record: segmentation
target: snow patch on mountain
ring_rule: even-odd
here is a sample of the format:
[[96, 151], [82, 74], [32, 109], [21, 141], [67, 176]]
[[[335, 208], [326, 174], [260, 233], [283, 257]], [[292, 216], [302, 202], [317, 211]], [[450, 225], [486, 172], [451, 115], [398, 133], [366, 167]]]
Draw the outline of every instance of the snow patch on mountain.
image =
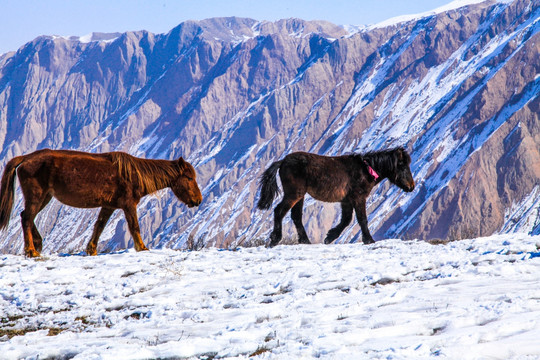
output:
[[[474, 5], [486, 2], [486, 0], [456, 0], [433, 10], [421, 13], [416, 14], [404, 15], [391, 18], [372, 25], [368, 25], [364, 30], [368, 31], [373, 29], [394, 26], [399, 24], [413, 21], [417, 21], [427, 17], [434, 16], [438, 14], [450, 11], [459, 9], [467, 6]], [[511, 0], [502, 0], [497, 2], [507, 3], [511, 2]]]
[[504, 224], [499, 233], [504, 234], [520, 231], [521, 232], [526, 232], [532, 235], [540, 235], [540, 186], [538, 184], [528, 196], [524, 197], [522, 201], [518, 203], [514, 203], [511, 208], [506, 210], [504, 218], [505, 218]]

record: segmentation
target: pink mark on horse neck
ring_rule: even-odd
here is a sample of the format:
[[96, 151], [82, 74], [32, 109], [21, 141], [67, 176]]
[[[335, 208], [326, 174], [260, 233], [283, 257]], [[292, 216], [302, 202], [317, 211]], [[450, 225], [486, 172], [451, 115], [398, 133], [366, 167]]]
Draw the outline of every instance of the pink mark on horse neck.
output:
[[368, 169], [369, 174], [374, 177], [375, 182], [379, 177], [379, 175], [366, 161], [366, 165]]

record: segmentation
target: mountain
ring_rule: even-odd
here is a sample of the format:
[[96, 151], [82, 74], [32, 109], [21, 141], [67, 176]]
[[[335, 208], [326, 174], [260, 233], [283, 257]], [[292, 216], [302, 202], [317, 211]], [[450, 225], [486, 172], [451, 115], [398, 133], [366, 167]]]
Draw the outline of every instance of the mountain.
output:
[[[456, 239], [511, 232], [540, 233], [540, 90], [540, 2], [531, 0], [472, 3], [399, 21], [367, 27], [344, 27], [325, 22], [294, 19], [264, 22], [241, 18], [222, 18], [185, 22], [163, 35], [144, 31], [73, 38], [42, 36], [13, 52], [0, 56], [0, 155], [2, 166], [12, 157], [42, 148], [73, 149], [96, 152], [119, 150], [143, 157], [172, 159], [182, 156], [195, 165], [204, 200], [198, 209], [187, 209], [167, 189], [142, 200], [138, 211], [144, 240], [151, 247], [179, 248], [194, 240], [221, 247], [266, 239], [272, 224], [273, 212], [255, 210], [259, 176], [270, 163], [298, 150], [333, 155], [405, 146], [411, 154], [416, 190], [409, 195], [384, 181], [369, 197], [370, 228], [375, 238]], [[38, 217], [36, 224], [45, 237], [45, 251], [82, 251], [91, 233], [98, 211], [68, 208], [54, 201]], [[327, 230], [339, 220], [340, 205], [319, 203], [306, 198], [304, 217], [306, 229], [313, 242], [321, 242]], [[131, 241], [122, 213], [115, 212], [101, 237], [100, 251], [124, 248]], [[23, 244], [18, 215], [22, 208], [20, 191], [9, 229], [0, 236], [0, 252], [21, 253]], [[356, 241], [359, 227], [353, 224], [341, 235], [339, 242]], [[283, 236], [296, 237], [294, 227], [287, 219]]]

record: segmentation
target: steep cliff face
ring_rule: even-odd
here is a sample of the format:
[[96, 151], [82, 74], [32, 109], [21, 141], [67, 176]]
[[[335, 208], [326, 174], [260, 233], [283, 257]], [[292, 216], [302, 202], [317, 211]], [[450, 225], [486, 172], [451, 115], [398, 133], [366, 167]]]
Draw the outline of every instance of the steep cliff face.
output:
[[[147, 158], [185, 158], [196, 167], [205, 200], [197, 210], [188, 210], [166, 190], [142, 200], [138, 210], [144, 239], [151, 247], [182, 247], [190, 236], [218, 246], [266, 237], [272, 225], [272, 213], [255, 210], [258, 177], [270, 163], [297, 149], [331, 155], [405, 145], [413, 157], [412, 169], [418, 185], [414, 193], [406, 194], [385, 182], [370, 196], [370, 226], [376, 238], [455, 238], [511, 231], [540, 232], [540, 194], [539, 48], [540, 6], [537, 1], [519, 0], [512, 2], [486, 2], [383, 27], [373, 27], [351, 32], [333, 24], [292, 19], [270, 23], [232, 17], [183, 23], [166, 34], [127, 33], [89, 39], [40, 37], [17, 51], [0, 56], [0, 155], [3, 164], [13, 156], [46, 147], [100, 152], [119, 150]], [[77, 251], [88, 240], [98, 212], [68, 208], [53, 201], [38, 218], [37, 225], [45, 236], [45, 251]], [[312, 241], [319, 242], [339, 216], [339, 206], [306, 200], [304, 220]], [[121, 212], [116, 212], [103, 234], [99, 250], [122, 248], [131, 241]], [[1, 235], [0, 250], [20, 253], [23, 242], [17, 215], [21, 209], [21, 195], [9, 229]], [[340, 241], [355, 239], [359, 226], [351, 224]], [[291, 224], [285, 226], [285, 236], [295, 236]]]

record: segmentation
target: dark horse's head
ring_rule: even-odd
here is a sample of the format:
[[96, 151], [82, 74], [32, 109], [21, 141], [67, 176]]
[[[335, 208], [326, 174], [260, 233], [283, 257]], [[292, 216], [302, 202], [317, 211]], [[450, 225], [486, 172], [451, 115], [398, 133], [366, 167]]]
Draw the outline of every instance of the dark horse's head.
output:
[[369, 153], [364, 156], [367, 160], [373, 164], [374, 169], [389, 179], [389, 181], [396, 185], [407, 192], [412, 192], [416, 186], [410, 169], [411, 157], [404, 148], [400, 147], [394, 149], [378, 152]]
[[185, 161], [182, 157], [177, 160], [180, 171], [180, 174], [173, 183], [171, 188], [174, 194], [183, 202], [190, 207], [198, 206], [202, 201], [202, 195], [200, 190], [196, 181], [196, 173], [192, 165]]

